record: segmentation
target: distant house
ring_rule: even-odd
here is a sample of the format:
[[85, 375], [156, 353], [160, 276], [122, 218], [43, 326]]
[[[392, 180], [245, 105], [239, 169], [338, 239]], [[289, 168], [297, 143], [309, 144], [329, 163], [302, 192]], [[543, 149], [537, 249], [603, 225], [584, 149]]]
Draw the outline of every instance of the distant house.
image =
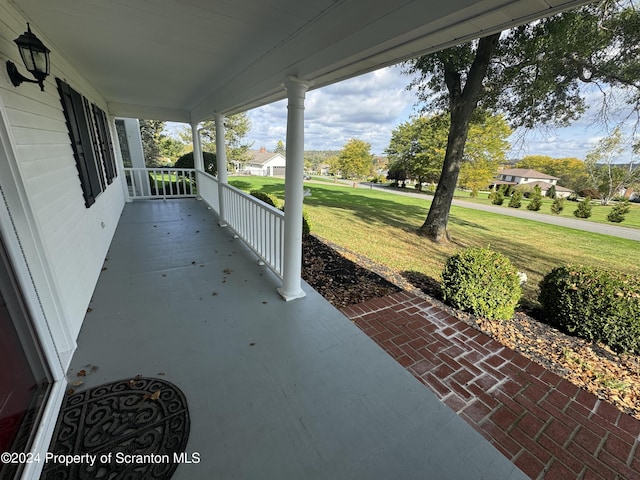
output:
[[557, 184], [558, 178], [553, 176], [542, 173], [532, 169], [515, 168], [513, 169], [507, 169], [500, 171], [498, 175], [489, 187], [493, 188], [502, 185], [521, 185], [525, 184], [534, 188], [536, 185], [540, 187], [542, 194], [545, 195], [552, 185], [555, 186], [556, 195], [562, 197], [568, 197], [573, 191]]
[[245, 172], [252, 175], [263, 176], [284, 176], [285, 172], [286, 160], [284, 156], [278, 153], [269, 152], [263, 147], [259, 150], [249, 150], [249, 159], [245, 164]]

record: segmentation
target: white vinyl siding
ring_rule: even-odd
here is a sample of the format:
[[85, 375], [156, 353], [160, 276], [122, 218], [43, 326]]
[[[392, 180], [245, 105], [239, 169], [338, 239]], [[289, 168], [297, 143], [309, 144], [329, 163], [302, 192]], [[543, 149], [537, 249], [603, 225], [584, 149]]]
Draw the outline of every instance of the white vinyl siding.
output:
[[[62, 78], [90, 102], [107, 112], [106, 102], [98, 96], [82, 76], [66, 63], [62, 54], [42, 36], [37, 24], [31, 23], [32, 30], [51, 50], [51, 75], [45, 80], [45, 91], [41, 92], [36, 84], [24, 83], [18, 87], [13, 87], [5, 73], [0, 74], [0, 92], [15, 145], [15, 154], [19, 176], [28, 197], [28, 205], [36, 224], [36, 233], [40, 238], [44, 251], [39, 253], [50, 267], [55, 285], [47, 287], [45, 278], [35, 278], [42, 288], [52, 288], [57, 292], [69, 332], [76, 338], [82, 323], [124, 203], [124, 197], [119, 176], [105, 189], [90, 208], [86, 207], [55, 77]], [[0, 0], [0, 58], [12, 60], [22, 74], [28, 76], [13, 40], [26, 30], [26, 22], [7, 0]], [[20, 229], [26, 236], [29, 229], [27, 225]], [[108, 126], [114, 134], [110, 118]]]

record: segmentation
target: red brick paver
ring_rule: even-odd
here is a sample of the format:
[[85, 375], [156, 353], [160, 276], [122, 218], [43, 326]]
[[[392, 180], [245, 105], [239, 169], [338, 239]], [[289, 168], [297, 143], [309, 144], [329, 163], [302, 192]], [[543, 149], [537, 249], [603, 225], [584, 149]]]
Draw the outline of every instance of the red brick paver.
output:
[[471, 327], [421, 298], [402, 292], [390, 296], [343, 308], [342, 312], [419, 380], [426, 385], [446, 404], [484, 436], [502, 453], [533, 479], [640, 479], [640, 421], [626, 414]]

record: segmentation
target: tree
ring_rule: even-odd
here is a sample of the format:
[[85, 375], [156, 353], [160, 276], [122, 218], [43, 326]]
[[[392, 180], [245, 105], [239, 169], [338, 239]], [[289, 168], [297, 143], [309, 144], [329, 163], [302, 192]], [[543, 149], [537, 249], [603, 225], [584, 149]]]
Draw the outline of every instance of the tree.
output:
[[351, 139], [345, 144], [338, 157], [338, 167], [343, 178], [362, 178], [371, 173], [372, 167], [372, 161], [373, 157], [370, 151], [371, 145], [363, 140], [355, 139]]
[[418, 89], [419, 98], [426, 103], [426, 107], [438, 111], [448, 111], [451, 119], [446, 153], [441, 176], [427, 218], [418, 232], [437, 241], [448, 240], [447, 226], [453, 193], [464, 158], [464, 151], [471, 119], [478, 105], [485, 109], [507, 115], [513, 127], [531, 128], [540, 124], [568, 125], [585, 111], [585, 102], [579, 90], [580, 82], [608, 85], [634, 92], [626, 98], [638, 109], [640, 102], [640, 86], [638, 75], [640, 46], [639, 11], [627, 4], [621, 5], [611, 0], [606, 0], [512, 29], [418, 58], [408, 63], [408, 73], [419, 76], [410, 86]]
[[140, 132], [143, 150], [143, 154], [145, 158], [145, 165], [152, 168], [160, 166], [161, 146], [160, 147], [161, 138], [161, 134], [166, 123], [162, 121], [140, 119], [139, 122]]
[[[448, 127], [448, 120], [445, 115], [419, 117], [401, 124], [393, 130], [389, 146], [385, 151], [395, 167], [396, 171], [402, 171], [406, 178], [417, 180], [417, 189], [420, 190], [423, 182], [430, 181], [437, 181], [441, 169], [446, 147], [446, 138]], [[404, 180], [403, 177], [396, 180]]]
[[[446, 151], [447, 139], [450, 123], [448, 116], [442, 114], [415, 118], [398, 126], [393, 130], [389, 146], [386, 151], [391, 161], [402, 163], [408, 177], [418, 181], [418, 189], [423, 182], [439, 180]], [[471, 123], [465, 153], [465, 167], [461, 174], [460, 183], [475, 190], [487, 186], [496, 173], [499, 163], [506, 160], [505, 153], [509, 146], [507, 139], [512, 131], [501, 116], [476, 114]]]
[[184, 143], [179, 140], [165, 134], [161, 134], [159, 141], [160, 155], [167, 158], [171, 159], [173, 162], [184, 153], [187, 147]]
[[640, 179], [640, 167], [631, 163], [627, 165], [616, 165], [615, 162], [621, 155], [624, 151], [623, 138], [619, 128], [616, 128], [611, 135], [600, 140], [596, 146], [588, 153], [585, 161], [586, 167], [593, 184], [600, 193], [600, 200], [602, 205], [608, 205], [610, 201], [622, 191]]
[[459, 184], [471, 189], [471, 196], [477, 196], [479, 190], [488, 186], [497, 173], [499, 165], [506, 161], [506, 153], [510, 146], [507, 139], [512, 132], [507, 123], [501, 115], [493, 115], [485, 114], [471, 122], [464, 154], [464, 161], [461, 167], [459, 177]]
[[282, 155], [282, 156], [286, 156], [286, 148], [284, 143], [282, 140], [278, 140], [277, 144], [275, 148], [274, 153], [278, 153]]
[[[250, 120], [247, 114], [245, 112], [224, 118], [225, 134], [226, 154], [228, 162], [245, 162], [248, 158], [248, 151], [252, 144], [245, 143], [244, 139], [250, 130]], [[216, 149], [215, 122], [210, 120], [200, 123], [202, 150], [216, 154]], [[192, 130], [189, 128], [181, 131], [179, 135], [184, 142], [188, 143], [192, 143]]]
[[578, 218], [583, 218], [585, 219], [590, 217], [592, 213], [591, 198], [586, 196], [581, 202], [579, 202], [577, 207], [572, 214]]
[[542, 205], [542, 198], [541, 189], [539, 185], [535, 185], [533, 192], [530, 198], [530, 202], [527, 206], [527, 209], [531, 211], [539, 211]]
[[[390, 165], [387, 175], [387, 180], [393, 180], [396, 186], [404, 187], [408, 176], [405, 164], [405, 161], [399, 160]], [[399, 185], [401, 181], [402, 185]]]

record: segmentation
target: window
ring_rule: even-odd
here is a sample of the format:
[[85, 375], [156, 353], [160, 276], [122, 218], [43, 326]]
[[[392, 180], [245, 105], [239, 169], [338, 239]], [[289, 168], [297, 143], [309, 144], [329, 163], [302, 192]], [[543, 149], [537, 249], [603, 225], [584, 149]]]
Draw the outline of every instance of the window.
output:
[[73, 149], [86, 207], [88, 208], [93, 204], [100, 193], [105, 190], [107, 184], [111, 184], [117, 174], [115, 164], [112, 141], [105, 112], [89, 101], [63, 81], [57, 78], [57, 83]]

